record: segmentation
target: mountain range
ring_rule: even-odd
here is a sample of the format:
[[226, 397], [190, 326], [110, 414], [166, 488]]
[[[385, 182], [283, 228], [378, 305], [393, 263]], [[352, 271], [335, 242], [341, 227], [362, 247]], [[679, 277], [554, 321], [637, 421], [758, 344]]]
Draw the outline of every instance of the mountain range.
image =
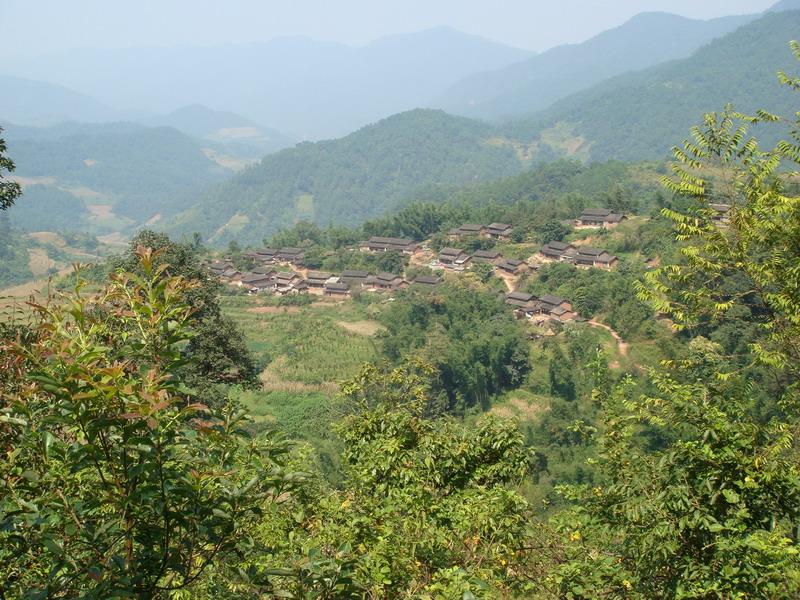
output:
[[198, 103], [230, 111], [306, 140], [344, 135], [364, 125], [395, 113], [426, 105], [455, 82], [472, 73], [500, 67], [527, 58], [532, 53], [444, 27], [415, 33], [387, 36], [360, 48], [299, 37], [281, 38], [262, 43], [196, 47], [101, 49], [84, 49], [7, 61], [2, 70], [11, 75], [52, 82], [88, 95], [110, 106], [160, 113], [167, 113], [181, 106]]
[[165, 225], [173, 233], [201, 232], [214, 243], [235, 238], [252, 243], [301, 218], [324, 224], [353, 224], [400, 207], [416, 189], [428, 184], [460, 184], [501, 177], [562, 156], [598, 161], [617, 159], [635, 161], [667, 159], [671, 147], [687, 137], [690, 126], [701, 121], [703, 113], [721, 109], [728, 100], [747, 112], [763, 107], [785, 115], [793, 115], [795, 95], [780, 86], [775, 75], [778, 69], [792, 70], [795, 63], [788, 43], [800, 29], [800, 11], [767, 14], [704, 46], [688, 57], [613, 78], [557, 101], [552, 107], [530, 117], [495, 125], [430, 110], [418, 110], [391, 117], [341, 139], [317, 143], [306, 143], [265, 158], [262, 162], [201, 196], [196, 204]]
[[604, 32], [583, 43], [561, 46], [501, 69], [471, 75], [450, 88], [437, 102], [438, 106], [452, 113], [491, 119], [522, 115], [546, 108], [558, 100], [614, 76], [652, 66], [670, 60], [688, 57], [701, 46], [757, 18], [757, 15], [725, 17], [702, 21], [665, 13], [642, 13], [620, 26]]
[[[589, 160], [619, 159], [629, 161], [656, 159], [667, 157], [670, 148], [684, 140], [691, 126], [699, 122], [705, 113], [722, 110], [727, 102], [746, 114], [765, 109], [789, 117], [796, 112], [796, 95], [778, 82], [777, 73], [780, 69], [790, 73], [797, 71], [797, 63], [788, 44], [800, 33], [800, 9], [783, 12], [772, 12], [701, 48], [688, 58], [665, 63], [643, 70], [615, 77], [556, 102], [553, 106], [530, 117], [508, 123], [502, 128], [505, 135], [525, 140], [535, 146], [556, 137], [568, 152]], [[766, 142], [771, 140], [770, 130], [762, 128], [760, 135]]]

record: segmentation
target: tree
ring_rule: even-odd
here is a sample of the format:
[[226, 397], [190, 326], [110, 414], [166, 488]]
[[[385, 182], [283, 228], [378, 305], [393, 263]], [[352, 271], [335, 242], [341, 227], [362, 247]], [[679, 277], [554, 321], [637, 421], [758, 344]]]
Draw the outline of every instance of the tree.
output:
[[[15, 168], [13, 161], [5, 155], [6, 149], [6, 144], [3, 138], [0, 136], [0, 210], [5, 210], [9, 208], [22, 193], [21, 186], [16, 182], [4, 181], [4, 172], [9, 173], [13, 172]], [[3, 130], [0, 126], [0, 134]]]
[[4, 459], [0, 465], [0, 590], [17, 598], [156, 598], [193, 585], [213, 562], [248, 548], [250, 527], [265, 506], [291, 490], [282, 470], [287, 446], [268, 436], [253, 441], [244, 434], [245, 415], [232, 407], [217, 412], [193, 401], [179, 375], [184, 358], [179, 347], [192, 337], [192, 309], [186, 298], [196, 284], [178, 276], [164, 276], [167, 265], [158, 265], [150, 249], [139, 248], [140, 274], [118, 272], [100, 293], [88, 295], [80, 282], [75, 291], [36, 308], [37, 322], [26, 332], [5, 331], [0, 340], [3, 371], [15, 373], [11, 379], [0, 378], [0, 444]]
[[[767, 415], [758, 410], [753, 380], [714, 343], [696, 336], [687, 356], [651, 373], [651, 392], [638, 396], [630, 380], [609, 394], [599, 390], [594, 394], [603, 411], [602, 451], [595, 462], [600, 479], [598, 485], [565, 487], [563, 491], [576, 507], [557, 521], [565, 537], [564, 562], [549, 578], [560, 597], [692, 598], [796, 598], [800, 592], [800, 554], [796, 527], [800, 516], [800, 471], [797, 460], [800, 315], [800, 198], [785, 194], [788, 187], [782, 164], [800, 164], [797, 128], [773, 150], [765, 151], [746, 133], [750, 123], [779, 121], [765, 111], [748, 118], [729, 109], [707, 115], [682, 148], [675, 148], [677, 180], [664, 179], [665, 186], [685, 202], [685, 211], [665, 207], [662, 212], [675, 223], [675, 236], [682, 244], [682, 262], [657, 269], [640, 287], [640, 296], [671, 315], [689, 333], [704, 323], [720, 323], [747, 314], [763, 331], [749, 346], [749, 362], [755, 362], [776, 381], [774, 403], [781, 409]], [[654, 452], [647, 452], [642, 436], [657, 433], [664, 444]], [[728, 223], [720, 220], [720, 203], [730, 207]], [[781, 74], [785, 84], [800, 90], [800, 81]], [[800, 46], [792, 44], [799, 60]]]
[[197, 284], [187, 291], [187, 300], [194, 310], [190, 317], [196, 334], [187, 342], [185, 353], [192, 359], [184, 365], [186, 383], [200, 392], [207, 403], [220, 402], [223, 395], [217, 389], [218, 385], [239, 383], [251, 386], [259, 385], [258, 374], [254, 359], [245, 344], [243, 334], [235, 324], [221, 312], [218, 299], [220, 285], [200, 262], [192, 245], [173, 242], [166, 235], [144, 230], [134, 237], [127, 253], [111, 261], [112, 270], [121, 270], [131, 272], [142, 272], [137, 255], [137, 247], [147, 247], [153, 249], [153, 259], [158, 266], [164, 266], [163, 276], [181, 276]]
[[[316, 556], [319, 560], [337, 557], [338, 563], [348, 565], [350, 576], [361, 591], [358, 597], [391, 598], [404, 596], [453, 598], [493, 597], [524, 590], [525, 581], [518, 569], [528, 538], [528, 504], [512, 487], [544, 468], [540, 457], [527, 448], [515, 424], [486, 416], [472, 428], [450, 418], [430, 419], [423, 415], [431, 401], [425, 375], [432, 368], [420, 362], [385, 372], [369, 367], [342, 388], [345, 399], [355, 410], [336, 426], [344, 446], [346, 477], [339, 490], [331, 490], [305, 512], [299, 554]], [[351, 597], [344, 594], [323, 597]], [[297, 597], [307, 597], [296, 590]]]

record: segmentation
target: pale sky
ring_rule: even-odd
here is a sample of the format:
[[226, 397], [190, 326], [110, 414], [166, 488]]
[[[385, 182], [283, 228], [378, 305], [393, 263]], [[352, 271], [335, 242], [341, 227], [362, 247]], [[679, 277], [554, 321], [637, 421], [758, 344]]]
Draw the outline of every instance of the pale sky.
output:
[[697, 18], [761, 12], [778, 0], [0, 0], [0, 56], [33, 55], [80, 47], [122, 47], [146, 45], [196, 45], [264, 41], [280, 36], [301, 35], [317, 39], [360, 45], [387, 34], [410, 32], [443, 25], [530, 50], [541, 51], [560, 44], [579, 42], [623, 22], [639, 12], [664, 11]]

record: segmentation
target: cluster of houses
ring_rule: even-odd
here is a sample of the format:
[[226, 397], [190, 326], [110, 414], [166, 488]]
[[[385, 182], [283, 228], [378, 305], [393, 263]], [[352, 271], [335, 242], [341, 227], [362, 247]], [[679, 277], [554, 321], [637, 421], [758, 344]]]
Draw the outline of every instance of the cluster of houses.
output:
[[509, 293], [505, 297], [506, 304], [510, 306], [518, 318], [525, 318], [534, 320], [538, 318], [562, 321], [580, 321], [584, 320], [574, 311], [570, 302], [563, 298], [552, 295], [537, 297], [532, 294], [517, 291]]
[[458, 272], [463, 271], [473, 264], [491, 264], [497, 269], [501, 270], [510, 275], [517, 275], [528, 269], [528, 264], [521, 260], [502, 257], [499, 252], [492, 250], [480, 250], [476, 251], [471, 255], [462, 250], [455, 248], [445, 247], [438, 254], [435, 265], [446, 269]]
[[448, 232], [448, 236], [451, 240], [458, 239], [462, 237], [482, 237], [492, 239], [506, 240], [510, 239], [513, 228], [510, 224], [504, 223], [493, 223], [488, 225], [470, 224], [463, 224], [459, 227], [452, 229]]
[[611, 269], [619, 262], [618, 258], [605, 250], [590, 247], [576, 246], [567, 242], [551, 241], [544, 245], [540, 250], [540, 257], [547, 261], [567, 262], [582, 267], [590, 267], [607, 269]]
[[615, 212], [613, 210], [605, 208], [586, 208], [574, 223], [576, 229], [593, 228], [614, 228], [627, 218], [624, 214]]
[[384, 272], [376, 274], [358, 270], [347, 270], [338, 275], [332, 273], [317, 271], [302, 273], [289, 270], [279, 270], [267, 265], [258, 266], [249, 272], [241, 273], [228, 261], [217, 261], [209, 265], [210, 272], [222, 281], [245, 289], [252, 294], [269, 293], [282, 296], [303, 293], [307, 293], [333, 297], [350, 297], [355, 290], [374, 292], [392, 292], [414, 285], [425, 287], [436, 287], [442, 282], [441, 278], [430, 276], [419, 276], [409, 282], [400, 275]]

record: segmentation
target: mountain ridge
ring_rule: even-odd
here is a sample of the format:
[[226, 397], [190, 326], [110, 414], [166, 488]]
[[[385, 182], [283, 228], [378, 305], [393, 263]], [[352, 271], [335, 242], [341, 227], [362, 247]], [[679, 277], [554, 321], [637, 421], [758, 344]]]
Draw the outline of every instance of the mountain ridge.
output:
[[434, 103], [445, 110], [466, 116], [493, 119], [535, 112], [544, 109], [557, 100], [611, 77], [689, 55], [695, 50], [722, 34], [728, 33], [759, 17], [755, 15], [724, 17], [703, 21], [663, 12], [647, 12], [636, 15], [621, 25], [603, 32], [582, 43], [559, 46], [523, 61], [497, 70], [472, 75], [456, 84]]

